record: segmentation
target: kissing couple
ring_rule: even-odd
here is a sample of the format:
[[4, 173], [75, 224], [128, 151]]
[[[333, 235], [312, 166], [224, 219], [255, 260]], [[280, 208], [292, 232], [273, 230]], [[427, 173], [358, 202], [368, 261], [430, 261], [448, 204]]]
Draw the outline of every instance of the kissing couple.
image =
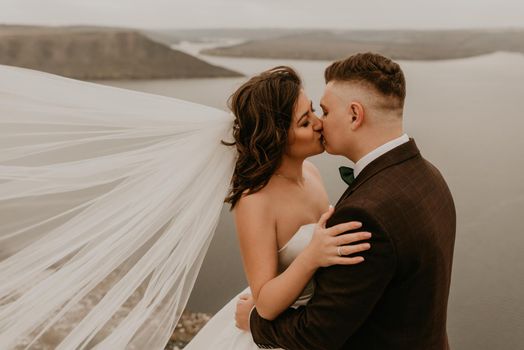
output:
[[[378, 54], [363, 53], [335, 62], [325, 69], [325, 90], [320, 102], [321, 111], [316, 112], [295, 71], [289, 67], [277, 67], [261, 73], [243, 84], [230, 98], [230, 107], [235, 116], [234, 144], [239, 153], [228, 201], [233, 209], [244, 268], [249, 286], [227, 304], [210, 320], [185, 349], [249, 349], [266, 348], [332, 350], [338, 349], [365, 350], [448, 349], [446, 319], [456, 224], [455, 208], [452, 196], [439, 170], [422, 156], [415, 142], [403, 130], [403, 111], [406, 88], [404, 75], [398, 64]], [[334, 207], [328, 207], [328, 198], [319, 170], [306, 158], [324, 152], [345, 157], [354, 164], [354, 168], [340, 167], [341, 179], [349, 185]]]

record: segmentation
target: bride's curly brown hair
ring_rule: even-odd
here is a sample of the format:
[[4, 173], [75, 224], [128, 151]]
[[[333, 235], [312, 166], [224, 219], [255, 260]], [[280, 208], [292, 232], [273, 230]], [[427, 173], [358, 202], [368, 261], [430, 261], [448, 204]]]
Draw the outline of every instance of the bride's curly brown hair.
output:
[[235, 117], [233, 128], [234, 143], [223, 142], [223, 144], [236, 147], [238, 155], [229, 193], [225, 200], [233, 209], [243, 194], [249, 195], [257, 192], [266, 186], [272, 176], [281, 163], [288, 139], [288, 131], [290, 127], [294, 110], [302, 85], [301, 79], [293, 69], [287, 66], [278, 66], [254, 76], [237, 89], [229, 98], [228, 105]]

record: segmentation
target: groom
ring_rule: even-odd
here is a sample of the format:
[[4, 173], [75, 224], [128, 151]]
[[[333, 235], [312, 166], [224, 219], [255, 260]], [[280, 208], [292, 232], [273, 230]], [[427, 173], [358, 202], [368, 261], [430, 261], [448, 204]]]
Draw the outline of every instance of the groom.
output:
[[321, 100], [323, 132], [326, 151], [332, 154], [343, 155], [355, 163], [355, 168], [342, 170], [343, 179], [350, 185], [337, 202], [336, 209], [327, 226], [332, 226], [352, 220], [362, 221], [364, 231], [373, 232], [370, 250], [360, 254], [366, 259], [363, 263], [355, 265], [337, 265], [318, 269], [315, 275], [316, 287], [314, 295], [307, 305], [296, 309], [290, 308], [273, 321], [264, 320], [258, 313], [251, 300], [245, 300], [237, 305], [237, 326], [250, 330], [256, 344], [262, 348], [309, 349], [313, 350], [326, 349], [375, 349], [380, 350], [449, 349], [446, 328], [447, 305], [450, 283], [456, 223], [455, 208], [450, 191], [438, 169], [422, 157], [414, 141], [403, 133], [403, 108], [405, 96], [405, 80], [400, 65], [378, 54], [364, 53], [331, 64], [325, 71], [326, 88]]

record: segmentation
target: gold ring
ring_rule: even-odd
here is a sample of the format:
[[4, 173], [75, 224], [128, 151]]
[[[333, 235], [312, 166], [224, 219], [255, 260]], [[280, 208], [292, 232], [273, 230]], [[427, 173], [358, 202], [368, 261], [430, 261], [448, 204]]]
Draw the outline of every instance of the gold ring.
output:
[[338, 255], [341, 256], [342, 256], [341, 252], [340, 248], [341, 250], [341, 246], [338, 246], [337, 249]]

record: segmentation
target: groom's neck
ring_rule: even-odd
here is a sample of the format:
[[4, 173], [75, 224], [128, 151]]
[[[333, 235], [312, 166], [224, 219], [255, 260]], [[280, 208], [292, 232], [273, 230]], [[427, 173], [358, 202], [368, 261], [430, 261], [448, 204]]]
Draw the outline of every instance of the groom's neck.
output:
[[355, 163], [368, 154], [379, 147], [403, 135], [403, 130], [401, 126], [400, 128], [394, 128], [396, 129], [380, 132], [370, 133], [367, 135], [362, 135], [360, 142], [353, 148], [351, 154], [346, 158], [348, 158]]

